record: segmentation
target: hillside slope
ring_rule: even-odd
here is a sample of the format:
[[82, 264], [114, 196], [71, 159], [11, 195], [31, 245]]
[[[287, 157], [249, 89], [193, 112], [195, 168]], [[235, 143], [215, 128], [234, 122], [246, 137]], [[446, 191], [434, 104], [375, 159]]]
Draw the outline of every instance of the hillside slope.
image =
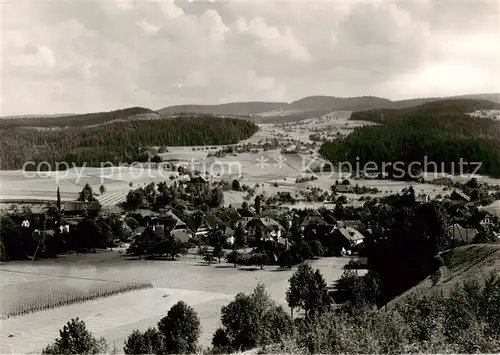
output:
[[[377, 164], [377, 170], [390, 174], [394, 173], [397, 178], [414, 178], [412, 170], [415, 165], [429, 173], [435, 172], [456, 174], [473, 172], [496, 177], [500, 175], [500, 124], [497, 120], [474, 117], [464, 112], [472, 112], [476, 109], [496, 106], [500, 105], [486, 100], [466, 100], [443, 100], [429, 103], [411, 108], [396, 110], [375, 110], [363, 112], [354, 112], [350, 118], [374, 122], [383, 124], [360, 127], [346, 137], [323, 142], [319, 154], [334, 164], [348, 162], [362, 171], [368, 162]], [[474, 162], [482, 162], [479, 171], [474, 171], [477, 166]], [[386, 166], [386, 162], [398, 162], [397, 166], [391, 164]], [[458, 165], [461, 158], [463, 165]]]
[[12, 128], [27, 127], [46, 128], [81, 127], [98, 125], [111, 122], [122, 121], [130, 119], [134, 120], [141, 119], [157, 119], [159, 118], [157, 113], [149, 109], [141, 107], [132, 107], [128, 108], [104, 112], [99, 112], [82, 114], [53, 116], [38, 116], [16, 117], [0, 120], [0, 128]]
[[156, 111], [162, 116], [181, 113], [211, 114], [215, 115], [242, 116], [246, 116], [279, 109], [287, 106], [287, 102], [235, 102], [233, 103], [215, 105], [178, 105], [165, 107]]
[[351, 115], [350, 120], [368, 121], [378, 123], [385, 121], [405, 118], [413, 114], [436, 114], [445, 112], [450, 114], [471, 113], [477, 110], [487, 110], [500, 109], [500, 103], [484, 99], [460, 98], [451, 98], [449, 99], [442, 99], [419, 104], [415, 106], [408, 106], [396, 109], [394, 108], [370, 109], [371, 110], [353, 112]]
[[473, 279], [483, 280], [490, 272], [500, 273], [500, 244], [476, 244], [456, 248], [442, 253], [443, 265], [436, 274], [428, 277], [420, 283], [392, 301], [391, 305], [399, 302], [407, 296], [414, 294], [420, 296], [437, 291], [441, 291], [446, 292], [468, 280]]
[[115, 120], [106, 124], [98, 124], [91, 126], [77, 126], [60, 129], [50, 129], [40, 130], [12, 127], [0, 127], [0, 169], [9, 170], [22, 168], [27, 161], [36, 164], [43, 161], [48, 163], [52, 169], [60, 166], [56, 162], [65, 162], [70, 166], [87, 166], [98, 167], [105, 162], [110, 162], [114, 164], [129, 163], [148, 160], [148, 154], [140, 148], [161, 146], [222, 145], [233, 144], [248, 138], [257, 132], [258, 128], [254, 123], [248, 120], [216, 117], [211, 116], [203, 117], [198, 116], [191, 117], [149, 120], [139, 119]]

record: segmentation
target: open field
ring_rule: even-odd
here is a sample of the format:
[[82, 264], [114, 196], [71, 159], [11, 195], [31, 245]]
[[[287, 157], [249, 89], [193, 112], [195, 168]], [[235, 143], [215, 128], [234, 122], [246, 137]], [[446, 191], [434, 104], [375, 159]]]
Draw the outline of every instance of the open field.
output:
[[[203, 329], [202, 344], [208, 346], [213, 333], [219, 325], [220, 308], [231, 301], [238, 292], [251, 292], [258, 282], [264, 283], [271, 297], [286, 307], [285, 292], [293, 270], [277, 271], [276, 267], [269, 266], [260, 271], [250, 268], [239, 269], [227, 264], [207, 265], [198, 258], [189, 257], [175, 261], [124, 260], [115, 252], [100, 252], [96, 254], [66, 256], [53, 260], [42, 260], [35, 263], [15, 262], [0, 264], [1, 279], [2, 307], [6, 307], [19, 301], [74, 289], [87, 289], [98, 283], [122, 281], [148, 281], [153, 283], [154, 289], [129, 292], [104, 299], [66, 306], [3, 320], [1, 332], [2, 354], [8, 354], [10, 347], [17, 353], [29, 353], [39, 350], [52, 341], [58, 334], [58, 330], [72, 317], [80, 317], [97, 336], [104, 336], [121, 348], [128, 334], [134, 329], [144, 330], [155, 325], [161, 317], [165, 316], [169, 308], [179, 300], [184, 300], [198, 311]], [[312, 265], [320, 270], [329, 284], [338, 278], [349, 258], [331, 258], [310, 261]]]

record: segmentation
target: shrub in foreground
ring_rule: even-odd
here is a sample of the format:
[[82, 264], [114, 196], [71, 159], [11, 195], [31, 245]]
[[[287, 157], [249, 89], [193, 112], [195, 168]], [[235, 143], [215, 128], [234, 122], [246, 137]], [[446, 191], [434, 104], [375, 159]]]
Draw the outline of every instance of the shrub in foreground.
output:
[[182, 301], [180, 301], [170, 309], [166, 317], [160, 320], [158, 327], [159, 331], [163, 335], [165, 342], [165, 348], [168, 353], [173, 354], [187, 354], [196, 352], [198, 339], [201, 333], [200, 321], [196, 312], [193, 308]]
[[245, 350], [277, 343], [281, 342], [286, 336], [290, 336], [293, 332], [293, 324], [291, 319], [285, 311], [272, 300], [263, 285], [259, 284], [251, 295], [238, 294], [233, 301], [221, 309], [221, 317], [222, 327], [215, 332], [212, 342], [215, 352], [224, 353], [231, 351]]
[[167, 315], [159, 321], [158, 328], [150, 328], [143, 333], [138, 330], [134, 330], [129, 336], [124, 345], [124, 353], [133, 355], [152, 354], [160, 355], [173, 354], [187, 354], [196, 353], [198, 341], [201, 331], [200, 322], [196, 311], [182, 301], [171, 307]]
[[109, 346], [104, 338], [96, 339], [86, 327], [85, 323], [77, 318], [69, 320], [66, 325], [64, 325], [63, 329], [59, 331], [60, 335], [53, 344], [47, 346], [42, 352], [42, 354], [55, 355], [92, 354], [104, 354], [108, 352]]
[[449, 294], [437, 293], [422, 297], [412, 295], [400, 300], [395, 306], [388, 309], [377, 309], [367, 306], [365, 302], [359, 307], [344, 308], [339, 311], [331, 311], [317, 315], [307, 321], [300, 322], [295, 340], [300, 348], [311, 353], [498, 353], [500, 349], [500, 335], [498, 331], [500, 320], [500, 278], [492, 274], [483, 285], [473, 280], [458, 286]]

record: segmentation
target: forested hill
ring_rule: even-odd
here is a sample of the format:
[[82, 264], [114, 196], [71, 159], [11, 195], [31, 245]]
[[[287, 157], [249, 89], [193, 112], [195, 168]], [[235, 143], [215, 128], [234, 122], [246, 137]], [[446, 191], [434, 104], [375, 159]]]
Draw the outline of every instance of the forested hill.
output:
[[44, 128], [53, 127], [71, 127], [88, 126], [106, 123], [117, 120], [124, 120], [130, 118], [148, 118], [152, 119], [159, 118], [159, 114], [147, 108], [139, 107], [130, 107], [132, 108], [121, 109], [112, 111], [62, 116], [55, 116], [51, 117], [43, 116], [24, 117], [16, 118], [8, 118], [0, 120], [0, 128], [17, 127], [40, 127]]
[[500, 109], [500, 104], [498, 103], [486, 100], [470, 99], [445, 99], [447, 100], [442, 100], [425, 103], [414, 107], [410, 107], [399, 109], [378, 109], [353, 112], [350, 118], [352, 120], [368, 121], [377, 123], [381, 123], [385, 120], [403, 119], [411, 115], [420, 114], [424, 114], [437, 115], [441, 113], [459, 114], [460, 113], [471, 113], [477, 110], [485, 110]]
[[66, 162], [80, 166], [98, 166], [103, 162], [110, 161], [116, 164], [121, 163], [145, 160], [144, 153], [140, 153], [140, 147], [149, 146], [170, 146], [233, 144], [249, 137], [257, 131], [258, 127], [251, 121], [239, 119], [197, 116], [157, 120], [132, 120], [122, 121], [91, 127], [72, 127], [62, 130], [32, 130], [9, 127], [0, 128], [0, 169], [21, 169], [25, 162], [32, 161], [36, 162], [46, 161], [52, 164], [56, 162]]
[[[344, 138], [326, 142], [321, 147], [320, 153], [335, 165], [341, 162], [349, 162], [355, 167], [358, 160], [361, 168], [368, 162], [374, 162], [380, 170], [384, 163], [396, 163], [407, 172], [410, 162], [421, 162], [437, 162], [438, 170], [453, 173], [459, 173], [459, 163], [461, 158], [466, 162], [478, 162], [482, 163], [479, 173], [500, 177], [500, 161], [499, 124], [495, 120], [471, 116], [463, 112], [489, 107], [495, 107], [495, 103], [487, 102], [452, 100], [445, 100], [423, 105], [408, 109], [384, 111], [382, 124], [358, 128], [351, 134]], [[381, 111], [371, 111], [367, 113], [360, 113], [354, 118], [371, 121], [380, 122]], [[424, 171], [431, 171], [433, 166], [428, 166]], [[475, 166], [470, 165], [470, 172]]]

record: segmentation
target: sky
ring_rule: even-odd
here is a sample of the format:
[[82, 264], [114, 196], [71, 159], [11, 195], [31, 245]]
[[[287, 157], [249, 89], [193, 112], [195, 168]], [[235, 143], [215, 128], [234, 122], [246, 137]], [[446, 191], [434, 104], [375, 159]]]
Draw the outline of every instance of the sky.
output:
[[328, 95], [342, 97], [369, 95], [398, 99], [500, 91], [500, 2], [468, 1], [306, 1], [220, 0], [200, 1], [141, 1], [89, 0], [83, 1], [1, 0], [1, 115], [95, 112], [135, 106], [157, 109], [175, 104], [214, 104], [238, 101], [291, 101], [310, 95]]

